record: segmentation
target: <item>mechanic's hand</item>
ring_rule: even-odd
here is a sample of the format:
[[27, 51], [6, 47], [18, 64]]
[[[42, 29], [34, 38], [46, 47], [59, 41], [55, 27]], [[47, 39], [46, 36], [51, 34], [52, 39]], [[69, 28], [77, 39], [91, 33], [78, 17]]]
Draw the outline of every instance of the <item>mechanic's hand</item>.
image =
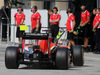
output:
[[74, 30], [73, 29], [68, 32], [73, 33]]
[[38, 29], [39, 30], [37, 27], [34, 33], [38, 33]]
[[74, 35], [78, 35], [79, 33], [75, 31], [73, 33]]
[[38, 28], [40, 27], [36, 28], [36, 32], [40, 29]]
[[20, 27], [20, 25], [17, 25], [17, 27]]
[[81, 27], [83, 27], [87, 25], [86, 21], [84, 24], [80, 24]]
[[94, 32], [96, 32], [96, 29], [94, 28], [91, 30]]

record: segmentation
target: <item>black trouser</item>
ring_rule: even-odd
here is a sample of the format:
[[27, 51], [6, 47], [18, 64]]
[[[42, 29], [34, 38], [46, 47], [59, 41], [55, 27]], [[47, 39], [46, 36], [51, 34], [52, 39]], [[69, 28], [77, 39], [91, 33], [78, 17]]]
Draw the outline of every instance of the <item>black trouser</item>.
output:
[[42, 26], [40, 26], [38, 31], [36, 32], [36, 28], [32, 29], [32, 33], [36, 33], [40, 33], [41, 27]]
[[18, 38], [22, 37], [24, 32], [26, 31], [20, 31], [20, 29], [21, 28], [17, 27], [16, 36]]
[[54, 37], [55, 39], [59, 31], [59, 27], [57, 23], [56, 25], [51, 25], [51, 30], [52, 38], [52, 42], [54, 42]]
[[67, 39], [70, 40], [74, 40], [74, 34], [69, 32], [67, 32]]
[[[80, 28], [80, 31], [81, 37], [86, 38], [90, 37], [89, 36], [89, 28], [90, 30], [88, 23], [87, 25]], [[81, 32], [82, 29], [82, 34]]]
[[100, 27], [98, 30], [97, 28], [96, 35], [96, 45], [98, 50], [100, 50]]
[[92, 31], [93, 27], [93, 26], [92, 24], [89, 31], [91, 32], [89, 33], [91, 38], [90, 39], [91, 51], [94, 51], [96, 48], [96, 32], [94, 32]]

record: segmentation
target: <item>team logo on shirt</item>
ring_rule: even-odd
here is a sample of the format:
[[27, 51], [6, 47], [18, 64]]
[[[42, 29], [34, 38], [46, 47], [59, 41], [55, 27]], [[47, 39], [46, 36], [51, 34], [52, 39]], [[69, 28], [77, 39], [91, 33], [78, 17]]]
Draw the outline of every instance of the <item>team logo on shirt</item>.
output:
[[21, 18], [21, 16], [16, 16], [16, 18]]
[[81, 15], [84, 17], [87, 15], [85, 14]]
[[74, 19], [74, 17], [71, 18]]
[[37, 17], [40, 18], [40, 16]]

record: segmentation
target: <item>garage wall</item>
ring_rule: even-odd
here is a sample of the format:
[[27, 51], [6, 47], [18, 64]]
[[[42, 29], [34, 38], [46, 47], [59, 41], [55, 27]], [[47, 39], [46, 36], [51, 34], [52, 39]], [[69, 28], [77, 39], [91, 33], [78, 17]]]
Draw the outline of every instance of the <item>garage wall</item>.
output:
[[0, 0], [0, 9], [1, 9], [3, 5], [4, 7], [4, 0]]
[[55, 2], [55, 6], [57, 7], [59, 11], [62, 10], [66, 10], [68, 7], [68, 3], [66, 2]]
[[35, 5], [39, 8], [37, 9], [43, 9], [43, 1], [31, 1], [31, 7]]

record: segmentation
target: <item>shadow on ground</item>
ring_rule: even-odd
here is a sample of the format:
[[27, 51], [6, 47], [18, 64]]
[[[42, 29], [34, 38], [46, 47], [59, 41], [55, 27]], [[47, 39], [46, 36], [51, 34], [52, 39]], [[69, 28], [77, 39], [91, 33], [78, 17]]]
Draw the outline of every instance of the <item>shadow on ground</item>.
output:
[[[37, 63], [34, 64], [29, 66], [29, 65], [24, 67], [18, 68], [20, 69], [24, 69], [37, 70], [35, 69], [40, 70], [67, 70], [65, 69], [58, 69], [54, 66], [50, 64], [41, 64], [41, 65]], [[73, 66], [72, 63], [69, 69], [70, 70], [79, 70], [83, 67], [93, 67], [91, 66], [86, 65], [82, 66]]]

